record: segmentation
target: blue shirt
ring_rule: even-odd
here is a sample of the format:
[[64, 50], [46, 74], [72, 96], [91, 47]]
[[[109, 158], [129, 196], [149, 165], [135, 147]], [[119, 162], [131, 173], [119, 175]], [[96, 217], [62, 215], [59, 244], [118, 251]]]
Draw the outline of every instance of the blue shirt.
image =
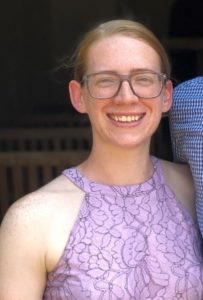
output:
[[197, 217], [200, 229], [203, 237], [203, 75], [186, 81], [180, 84], [174, 89], [173, 102], [172, 108], [169, 115], [170, 128], [174, 158], [176, 162], [188, 163], [190, 166], [194, 181], [196, 193], [196, 205]]

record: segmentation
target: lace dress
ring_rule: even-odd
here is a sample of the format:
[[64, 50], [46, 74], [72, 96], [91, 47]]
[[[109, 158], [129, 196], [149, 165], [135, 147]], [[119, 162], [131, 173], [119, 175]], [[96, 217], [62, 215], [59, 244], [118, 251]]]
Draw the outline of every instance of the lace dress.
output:
[[85, 177], [75, 168], [66, 169], [63, 174], [74, 183], [76, 187], [84, 191], [85, 195], [80, 210], [63, 254], [54, 271], [48, 274], [47, 283], [43, 299], [50, 300], [68, 299], [85, 300], [115, 300], [119, 299], [126, 300], [149, 300], [153, 299], [160, 300], [198, 300], [203, 299], [203, 264], [199, 232], [189, 213], [176, 198], [174, 194], [165, 182], [160, 162], [157, 158], [152, 157], [154, 168], [154, 174], [149, 180], [141, 184], [122, 186], [106, 185], [91, 181]]

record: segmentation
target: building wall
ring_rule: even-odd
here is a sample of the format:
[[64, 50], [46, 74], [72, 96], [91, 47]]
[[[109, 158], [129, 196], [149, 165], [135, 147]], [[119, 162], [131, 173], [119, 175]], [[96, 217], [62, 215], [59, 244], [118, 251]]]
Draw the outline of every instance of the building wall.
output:
[[[16, 123], [28, 115], [47, 114], [51, 114], [68, 110], [72, 113], [71, 108], [68, 103], [68, 97], [66, 87], [68, 76], [67, 72], [60, 72], [56, 70], [60, 64], [60, 59], [66, 55], [71, 55], [80, 35], [96, 22], [112, 18], [130, 18], [141, 21], [147, 25], [162, 39], [168, 37], [169, 31], [171, 11], [174, 4], [177, 0], [155, 0], [151, 1], [145, 0], [105, 0], [101, 1], [89, 0], [76, 0], [72, 1], [66, 0], [37, 0], [33, 1], [21, 0], [8, 0], [3, 3], [0, 13], [1, 27], [2, 32], [1, 37], [1, 43], [0, 96], [1, 100], [0, 119], [0, 126], [12, 124], [14, 119]], [[200, 73], [202, 68], [197, 68]]]

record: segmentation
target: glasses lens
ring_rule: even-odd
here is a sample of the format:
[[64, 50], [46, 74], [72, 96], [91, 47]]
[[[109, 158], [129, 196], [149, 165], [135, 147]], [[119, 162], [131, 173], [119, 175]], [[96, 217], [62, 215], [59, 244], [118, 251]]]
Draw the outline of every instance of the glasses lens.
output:
[[120, 81], [118, 76], [114, 74], [102, 73], [98, 74], [93, 74], [88, 77], [88, 88], [91, 96], [95, 98], [102, 98], [100, 99], [110, 98], [114, 96], [117, 91], [119, 84]]
[[102, 99], [106, 99], [114, 97], [119, 91], [119, 89], [122, 85], [120, 84], [124, 81], [128, 81], [133, 93], [139, 97], [147, 99], [150, 98], [154, 98], [158, 96], [161, 92], [163, 87], [164, 79], [163, 75], [161, 74], [150, 72], [141, 72], [143, 73], [138, 73], [127, 75], [123, 75], [107, 73], [103, 73], [91, 74], [87, 76], [86, 80], [88, 89], [90, 94], [93, 98]]
[[162, 89], [163, 83], [163, 79], [160, 74], [152, 73], [141, 73], [139, 74], [135, 74], [131, 76], [131, 85], [135, 94], [140, 97], [143, 98], [152, 98], [157, 97], [160, 93]]

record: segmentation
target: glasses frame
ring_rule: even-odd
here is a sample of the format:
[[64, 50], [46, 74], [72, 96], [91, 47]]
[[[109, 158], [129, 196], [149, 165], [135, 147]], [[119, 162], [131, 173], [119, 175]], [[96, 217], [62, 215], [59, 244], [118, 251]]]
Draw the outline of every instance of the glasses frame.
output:
[[[88, 92], [91, 97], [95, 99], [99, 99], [103, 100], [116, 97], [118, 94], [124, 81], [127, 81], [131, 89], [132, 93], [136, 96], [141, 99], [153, 99], [159, 97], [163, 89], [164, 85], [168, 79], [167, 75], [163, 73], [159, 73], [154, 71], [148, 70], [145, 71], [135, 72], [131, 74], [126, 75], [108, 71], [98, 72], [87, 74], [82, 77], [81, 84], [86, 84]], [[114, 95], [113, 95], [110, 97], [96, 97], [92, 95], [89, 86], [89, 79], [90, 77], [95, 75], [99, 75], [100, 74], [109, 74], [116, 75], [120, 80], [117, 90]], [[152, 74], [157, 75], [162, 84], [160, 91], [158, 94], [158, 95], [151, 97], [140, 97], [134, 90], [131, 83], [131, 77], [136, 74]]]

